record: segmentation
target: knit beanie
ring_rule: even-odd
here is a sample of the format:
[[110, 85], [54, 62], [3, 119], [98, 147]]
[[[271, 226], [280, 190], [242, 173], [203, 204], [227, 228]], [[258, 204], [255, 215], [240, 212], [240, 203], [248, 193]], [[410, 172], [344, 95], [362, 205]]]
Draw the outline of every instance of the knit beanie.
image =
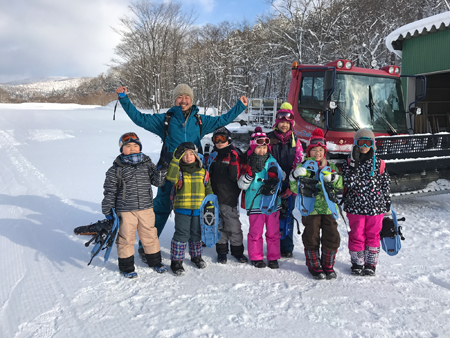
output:
[[372, 175], [373, 177], [376, 166], [376, 156], [375, 158], [376, 145], [375, 136], [371, 129], [365, 128], [360, 128], [354, 135], [354, 142], [352, 150], [353, 153], [353, 148], [358, 146], [356, 144], [359, 139], [370, 139], [374, 142], [372, 144], [373, 154], [373, 162], [372, 169], [370, 175], [371, 177]]
[[213, 133], [212, 140], [214, 144], [214, 137], [217, 135], [224, 135], [228, 137], [228, 141], [231, 145], [232, 138], [231, 140], [231, 133], [226, 127], [222, 126], [217, 128], [216, 128]]
[[[287, 113], [291, 113], [293, 117], [294, 115], [291, 104], [287, 102], [284, 102], [281, 106], [279, 110], [277, 111], [277, 115], [275, 116], [278, 116], [278, 113], [286, 112]], [[276, 129], [279, 122], [284, 121], [286, 121], [290, 123], [291, 125], [291, 130], [293, 130], [295, 125], [295, 121], [293, 120], [287, 120], [287, 119], [283, 117], [281, 118], [276, 118], [275, 123], [272, 127], [274, 129]]]
[[[140, 151], [142, 151], [142, 145], [137, 135], [138, 134], [136, 134], [132, 132], [130, 132], [123, 134], [119, 139], [119, 143], [120, 151], [122, 154], [123, 146], [125, 145], [132, 142], [138, 144], [140, 148]], [[135, 137], [126, 137], [128, 134], [133, 135], [137, 136]], [[126, 138], [126, 139], [124, 142], [123, 139]]]
[[192, 103], [194, 102], [194, 98], [193, 91], [189, 85], [185, 84], [178, 84], [173, 91], [173, 102], [175, 103], [177, 97], [184, 95], [189, 96], [191, 99]]
[[312, 134], [309, 140], [309, 145], [307, 146], [306, 153], [309, 158], [310, 156], [310, 150], [315, 147], [319, 146], [325, 149], [325, 157], [327, 153], [327, 149], [326, 140], [324, 136], [323, 132], [320, 128], [316, 128], [312, 133]]
[[247, 153], [247, 156], [250, 156], [254, 151], [254, 149], [259, 145], [257, 144], [256, 144], [255, 140], [263, 138], [267, 138], [267, 137], [266, 133], [263, 132], [261, 126], [260, 128], [259, 126], [255, 128], [254, 133], [252, 133], [250, 141], [250, 148]]
[[371, 139], [373, 140], [373, 147], [374, 151], [376, 151], [376, 147], [375, 136], [371, 129], [365, 128], [361, 128], [361, 129], [357, 131], [354, 135], [354, 143], [355, 145], [357, 140], [362, 138]]

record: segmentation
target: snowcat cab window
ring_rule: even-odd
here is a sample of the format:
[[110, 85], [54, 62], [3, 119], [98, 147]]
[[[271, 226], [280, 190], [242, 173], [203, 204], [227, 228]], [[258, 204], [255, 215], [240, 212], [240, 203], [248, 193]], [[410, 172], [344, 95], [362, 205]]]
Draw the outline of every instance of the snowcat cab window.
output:
[[406, 114], [402, 98], [403, 97], [401, 84], [400, 80], [386, 77], [338, 73], [336, 77], [335, 88], [332, 99], [337, 105], [332, 118], [332, 127], [334, 130], [353, 131], [357, 128], [362, 128], [366, 127], [378, 132], [394, 134], [400, 131], [406, 130]]
[[324, 100], [324, 72], [303, 72], [302, 75], [301, 86], [298, 100], [299, 113], [306, 122], [310, 123], [323, 128], [325, 127], [325, 121], [323, 111], [325, 105]]

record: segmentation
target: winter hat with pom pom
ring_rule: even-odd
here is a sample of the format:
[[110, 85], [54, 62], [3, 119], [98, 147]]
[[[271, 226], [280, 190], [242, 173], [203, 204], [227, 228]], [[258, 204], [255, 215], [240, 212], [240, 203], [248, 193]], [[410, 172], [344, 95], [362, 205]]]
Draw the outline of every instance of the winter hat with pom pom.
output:
[[247, 156], [249, 156], [253, 153], [255, 148], [260, 145], [266, 145], [268, 146], [270, 141], [266, 134], [261, 130], [263, 129], [259, 126], [255, 128], [254, 133], [252, 133], [250, 141], [250, 148], [247, 153]]
[[325, 138], [322, 130], [318, 128], [316, 128], [313, 132], [309, 140], [309, 144], [306, 150], [307, 156], [310, 157], [310, 150], [315, 147], [320, 146], [325, 149], [325, 157], [327, 152], [327, 147], [326, 140]]
[[295, 123], [294, 118], [294, 114], [292, 110], [292, 105], [288, 102], [284, 102], [281, 106], [279, 110], [277, 111], [275, 123], [271, 128], [276, 129], [279, 122], [284, 121], [288, 121], [291, 125], [291, 130], [295, 129], [294, 128]]

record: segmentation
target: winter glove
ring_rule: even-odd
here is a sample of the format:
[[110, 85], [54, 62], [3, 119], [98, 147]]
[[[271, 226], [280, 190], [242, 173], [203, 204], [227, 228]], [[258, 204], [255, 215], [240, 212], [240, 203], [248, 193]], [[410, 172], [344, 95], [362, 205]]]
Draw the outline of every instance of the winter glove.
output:
[[236, 152], [235, 151], [231, 151], [230, 154], [230, 163], [237, 162], [238, 156]]
[[353, 146], [353, 150], [352, 151], [350, 160], [350, 164], [349, 164], [351, 168], [355, 169], [358, 167], [359, 163], [360, 154], [360, 150], [358, 146]]
[[[300, 177], [306, 176], [307, 172], [306, 168], [299, 166], [301, 167], [297, 167], [293, 172], [291, 172], [290, 179], [291, 181], [295, 181], [296, 180]], [[291, 179], [292, 176], [293, 179]]]
[[173, 154], [173, 158], [178, 161], [183, 157], [186, 150], [184, 147], [179, 147], [181, 146], [177, 147]]
[[329, 183], [331, 182], [332, 183], [336, 182], [339, 178], [339, 175], [337, 173], [333, 172], [324, 172], [325, 176], [323, 177], [323, 181]]

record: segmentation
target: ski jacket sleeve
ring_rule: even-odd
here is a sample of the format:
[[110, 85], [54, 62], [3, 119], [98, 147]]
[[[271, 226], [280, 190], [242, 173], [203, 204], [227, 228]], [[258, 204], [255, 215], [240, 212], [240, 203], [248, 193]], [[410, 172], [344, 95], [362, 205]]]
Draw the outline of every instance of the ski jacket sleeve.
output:
[[[292, 168], [294, 171], [297, 166], [297, 165], [301, 164], [303, 160], [303, 150], [301, 142], [299, 139], [297, 139], [296, 146], [295, 156]], [[285, 173], [288, 174], [290, 173]]]
[[386, 206], [386, 211], [387, 213], [390, 209], [387, 207], [391, 205], [390, 186], [390, 176], [386, 169], [383, 174], [381, 176], [381, 190], [383, 193], [385, 198]]
[[[238, 153], [234, 150], [233, 149], [230, 153], [230, 163], [228, 169], [228, 175], [229, 179], [233, 182], [237, 182], [239, 178], [240, 172], [240, 161]], [[235, 159], [235, 161], [232, 160]]]
[[122, 107], [133, 122], [137, 125], [157, 135], [162, 138], [164, 137], [164, 121], [165, 115], [164, 113], [158, 114], [143, 114], [132, 104], [127, 95], [124, 97], [119, 99], [120, 104], [121, 102]]
[[247, 108], [239, 99], [235, 106], [225, 114], [215, 117], [207, 115], [201, 115], [202, 123], [203, 127], [202, 128], [201, 139], [207, 134], [212, 133], [215, 129], [219, 127], [228, 125], [230, 123]]
[[179, 167], [179, 161], [181, 160], [174, 157], [173, 158], [171, 162], [170, 162], [167, 174], [166, 179], [167, 180], [175, 184], [177, 184], [179, 177], [179, 172], [180, 168]]
[[115, 171], [115, 167], [113, 166], [108, 169], [103, 187], [104, 187], [104, 197], [102, 201], [102, 212], [105, 216], [112, 213], [112, 208], [115, 208], [116, 204], [116, 200], [119, 186], [118, 178], [116, 176]]

